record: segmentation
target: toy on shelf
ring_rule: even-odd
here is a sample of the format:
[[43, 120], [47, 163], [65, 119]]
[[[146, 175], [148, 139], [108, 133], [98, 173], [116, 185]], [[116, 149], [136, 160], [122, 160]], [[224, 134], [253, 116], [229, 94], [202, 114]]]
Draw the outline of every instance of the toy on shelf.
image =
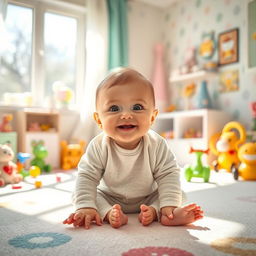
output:
[[245, 142], [246, 138], [246, 131], [243, 125], [238, 122], [233, 121], [226, 124], [223, 129], [221, 133], [217, 133], [210, 138], [210, 143], [209, 143], [211, 151], [217, 156], [217, 160], [213, 162], [213, 168], [217, 171], [224, 169], [229, 172], [231, 172], [233, 168], [238, 167], [240, 162], [237, 153], [238, 147]]
[[31, 160], [31, 166], [35, 166], [39, 167], [41, 171], [50, 172], [52, 168], [51, 169], [51, 165], [45, 163], [44, 159], [47, 157], [48, 153], [48, 152], [45, 146], [44, 147], [44, 143], [41, 139], [40, 141], [32, 141], [31, 146], [32, 144], [33, 149], [34, 159]]
[[86, 143], [85, 142], [81, 140], [79, 143], [80, 144], [67, 144], [67, 142], [65, 141], [61, 141], [61, 168], [64, 170], [73, 169], [71, 168], [76, 168], [79, 162], [82, 155], [83, 155]]
[[170, 104], [165, 110], [167, 112], [172, 112], [176, 110], [176, 106], [174, 104]]
[[17, 165], [12, 161], [14, 157], [14, 153], [10, 146], [6, 144], [0, 144], [0, 187], [5, 185], [6, 184], [15, 184], [19, 183], [23, 179], [22, 175], [17, 172]]
[[196, 163], [194, 166], [188, 165], [184, 167], [185, 169], [185, 177], [188, 182], [190, 182], [193, 177], [202, 178], [203, 178], [204, 182], [208, 182], [210, 177], [210, 167], [208, 166], [204, 166], [201, 159], [203, 154], [207, 154], [209, 153], [209, 149], [205, 150], [195, 149], [192, 147], [190, 149], [190, 153], [195, 153], [196, 157]]
[[209, 109], [212, 108], [211, 99], [209, 95], [207, 84], [207, 81], [205, 80], [204, 79], [201, 83], [198, 94], [197, 103], [197, 107], [200, 108], [205, 108]]
[[25, 165], [26, 160], [28, 160], [31, 156], [32, 155], [28, 153], [24, 153], [20, 152], [17, 155], [17, 167], [18, 173], [20, 173], [23, 177], [24, 178], [29, 175], [28, 171], [26, 170], [24, 165]]
[[31, 132], [40, 132], [41, 130], [40, 124], [37, 122], [31, 122], [29, 125], [28, 130]]
[[238, 150], [238, 156], [241, 163], [238, 168], [234, 168], [232, 171], [234, 175], [234, 179], [236, 179], [236, 181], [239, 177], [240, 176], [245, 180], [256, 180], [256, 143], [249, 142], [251, 143], [246, 143], [241, 146]]
[[185, 101], [185, 110], [193, 109], [192, 108], [191, 99], [194, 94], [195, 94], [196, 88], [196, 84], [194, 83], [190, 83], [185, 85], [182, 91], [182, 96], [184, 97]]
[[196, 130], [193, 128], [189, 128], [186, 130], [185, 131], [183, 135], [183, 138], [187, 138], [185, 139], [192, 138], [200, 138], [202, 137], [202, 133], [201, 132]]
[[0, 132], [12, 132], [13, 130], [11, 124], [12, 119], [13, 121], [13, 115], [11, 114], [4, 114], [2, 118], [2, 123], [0, 125]]
[[170, 131], [161, 132], [160, 135], [166, 139], [173, 139], [174, 138], [174, 134], [173, 130], [168, 130]]
[[190, 47], [186, 49], [185, 55], [184, 66], [183, 64], [180, 68], [180, 74], [183, 75], [189, 73], [195, 72], [199, 70], [199, 68], [197, 64], [196, 53], [197, 51], [195, 47]]

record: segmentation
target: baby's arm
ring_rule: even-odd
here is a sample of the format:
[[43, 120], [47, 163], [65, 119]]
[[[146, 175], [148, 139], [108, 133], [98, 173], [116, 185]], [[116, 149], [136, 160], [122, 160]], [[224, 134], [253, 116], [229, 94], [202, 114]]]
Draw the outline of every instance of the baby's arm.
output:
[[102, 221], [97, 211], [98, 210], [96, 210], [92, 208], [81, 208], [83, 209], [78, 209], [76, 212], [71, 214], [68, 218], [63, 221], [63, 224], [73, 224], [74, 227], [80, 226], [84, 226], [86, 228], [84, 229], [89, 229], [92, 222], [95, 222], [98, 226], [102, 225]]

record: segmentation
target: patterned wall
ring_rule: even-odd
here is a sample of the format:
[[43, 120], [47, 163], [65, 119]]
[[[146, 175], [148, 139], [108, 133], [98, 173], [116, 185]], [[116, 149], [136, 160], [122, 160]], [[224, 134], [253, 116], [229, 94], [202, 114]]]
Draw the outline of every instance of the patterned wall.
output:
[[[239, 62], [223, 66], [222, 68], [219, 68], [219, 72], [231, 70], [238, 70], [239, 74], [239, 89], [236, 91], [221, 93], [219, 89], [219, 78], [212, 80], [208, 87], [214, 108], [224, 110], [229, 112], [235, 120], [242, 122], [248, 129], [251, 125], [252, 121], [252, 116], [249, 103], [256, 100], [256, 69], [252, 69], [248, 70], [247, 61], [247, 0], [181, 0], [163, 12], [164, 27], [163, 40], [166, 46], [167, 52], [166, 59], [167, 65], [167, 69], [171, 71], [176, 69], [183, 64], [187, 49], [192, 46], [198, 47], [202, 38], [202, 34], [213, 30], [215, 33], [215, 38], [217, 41], [219, 33], [234, 28], [239, 28]], [[180, 97], [181, 85], [176, 84], [172, 84], [171, 91], [172, 103], [175, 103], [179, 109], [183, 109], [183, 103]], [[218, 60], [217, 50], [211, 60]]]
[[[202, 34], [214, 30], [216, 41], [219, 34], [230, 29], [235, 28], [239, 28], [239, 62], [232, 64], [226, 65], [219, 69], [219, 72], [237, 70], [239, 75], [239, 89], [236, 91], [221, 93], [219, 89], [219, 75], [208, 84], [211, 100], [214, 108], [227, 111], [232, 115], [233, 119], [240, 121], [249, 129], [252, 122], [252, 114], [249, 105], [251, 101], [256, 101], [256, 68], [248, 70], [247, 61], [247, 4], [249, 0], [179, 0], [177, 3], [165, 9], [157, 8], [134, 1], [129, 1], [129, 10], [128, 14], [129, 22], [129, 41], [130, 51], [129, 56], [131, 65], [150, 78], [154, 65], [153, 46], [158, 41], [162, 41], [165, 45], [166, 53], [165, 58], [167, 74], [170, 74], [172, 70], [176, 69], [183, 64], [187, 49], [191, 46], [198, 47], [202, 38]], [[176, 104], [178, 109], [184, 109], [184, 103], [180, 95], [183, 86], [176, 84], [170, 84], [170, 93], [171, 103]], [[218, 60], [217, 50], [211, 60]], [[194, 106], [196, 101], [196, 95], [194, 98]], [[256, 36], [254, 41], [256, 45]]]

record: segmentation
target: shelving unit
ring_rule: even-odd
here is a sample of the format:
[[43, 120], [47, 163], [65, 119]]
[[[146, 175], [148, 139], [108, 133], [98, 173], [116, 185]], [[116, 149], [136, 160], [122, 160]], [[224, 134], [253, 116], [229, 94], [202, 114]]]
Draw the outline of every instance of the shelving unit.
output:
[[201, 71], [196, 72], [192, 73], [170, 77], [169, 81], [172, 83], [176, 83], [193, 82], [200, 81], [209, 79], [214, 78], [216, 77], [218, 73], [217, 72], [201, 70]]
[[[231, 120], [230, 116], [226, 113], [222, 111], [206, 109], [197, 109], [199, 110], [177, 111], [178, 112], [161, 113], [157, 118], [155, 123], [152, 128], [154, 130], [160, 134], [164, 132], [172, 131], [173, 135], [173, 139], [167, 139], [168, 144], [176, 156], [178, 162], [180, 166], [184, 166], [186, 164], [192, 164], [195, 158], [194, 154], [190, 154], [189, 151], [191, 146], [195, 148], [204, 150], [208, 148], [209, 138], [214, 134], [222, 130], [225, 124]], [[193, 128], [197, 133], [198, 136], [190, 138], [184, 138], [184, 134], [189, 128]], [[210, 164], [214, 160], [214, 156], [210, 153], [208, 156], [204, 155], [202, 160]]]
[[[17, 112], [17, 117], [18, 125], [17, 129], [18, 135], [18, 151], [23, 152], [32, 153], [32, 148], [31, 144], [33, 140], [37, 141], [42, 140], [48, 152], [48, 156], [45, 160], [46, 163], [51, 165], [53, 169], [59, 167], [60, 151], [59, 128], [59, 114], [57, 111], [42, 109], [24, 109]], [[51, 127], [47, 130], [42, 130], [34, 131], [30, 129], [33, 123], [36, 123], [40, 125], [45, 125]]]

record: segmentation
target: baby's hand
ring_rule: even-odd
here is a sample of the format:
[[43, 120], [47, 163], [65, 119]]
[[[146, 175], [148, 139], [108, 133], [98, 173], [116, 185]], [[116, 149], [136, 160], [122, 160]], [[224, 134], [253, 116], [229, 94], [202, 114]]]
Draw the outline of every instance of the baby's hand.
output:
[[161, 209], [161, 213], [163, 216], [167, 216], [169, 219], [173, 219], [174, 215], [173, 217], [173, 212], [175, 208], [176, 208], [178, 207], [169, 206], [165, 206], [167, 207], [162, 207]]
[[68, 218], [63, 221], [63, 224], [73, 224], [74, 227], [81, 226], [83, 226], [84, 224], [85, 229], [89, 229], [92, 222], [95, 222], [98, 226], [102, 225], [102, 221], [98, 213], [95, 209], [91, 208], [81, 208], [83, 209], [78, 209], [76, 212], [71, 214]]

